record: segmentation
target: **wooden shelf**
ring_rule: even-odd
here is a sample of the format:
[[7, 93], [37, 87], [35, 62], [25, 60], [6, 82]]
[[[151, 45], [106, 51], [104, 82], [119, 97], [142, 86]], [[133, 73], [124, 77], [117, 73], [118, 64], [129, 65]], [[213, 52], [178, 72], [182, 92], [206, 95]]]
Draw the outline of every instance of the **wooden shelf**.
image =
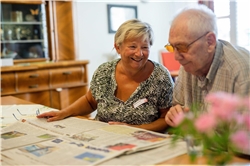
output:
[[44, 40], [40, 39], [38, 40], [4, 40], [0, 42], [2, 43], [35, 43], [44, 42]]
[[12, 21], [9, 22], [5, 21], [0, 23], [3, 25], [40, 25], [44, 23], [42, 22], [37, 22], [39, 21], [33, 22], [35, 21], [29, 22], [28, 21], [22, 22], [10, 22]]

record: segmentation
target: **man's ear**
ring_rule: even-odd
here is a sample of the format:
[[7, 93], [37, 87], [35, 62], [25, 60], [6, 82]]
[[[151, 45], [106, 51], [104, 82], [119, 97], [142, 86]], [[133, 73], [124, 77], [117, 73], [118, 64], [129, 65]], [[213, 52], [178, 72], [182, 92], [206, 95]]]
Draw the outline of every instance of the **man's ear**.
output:
[[115, 42], [114, 47], [115, 48], [117, 53], [120, 54], [120, 48]]
[[209, 52], [214, 51], [214, 50], [216, 46], [216, 35], [212, 32], [211, 32], [207, 34], [207, 38], [208, 50]]

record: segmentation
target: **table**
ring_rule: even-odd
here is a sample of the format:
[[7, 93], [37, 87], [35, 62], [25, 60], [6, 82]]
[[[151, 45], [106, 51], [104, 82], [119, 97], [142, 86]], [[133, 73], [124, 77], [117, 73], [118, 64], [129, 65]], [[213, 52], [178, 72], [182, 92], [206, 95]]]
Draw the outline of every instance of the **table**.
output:
[[35, 104], [29, 101], [24, 100], [13, 96], [3, 96], [5, 97], [1, 97], [0, 104], [2, 105], [6, 105], [21, 104]]
[[[189, 156], [186, 154], [185, 154], [165, 161], [158, 164], [159, 165], [188, 165], [192, 164], [197, 165], [202, 165], [207, 164], [206, 162], [206, 158], [204, 157], [200, 157], [193, 163], [189, 160]], [[0, 104], [3, 105], [21, 104], [34, 104], [34, 103], [21, 99], [11, 96], [3, 96], [5, 97], [1, 97]], [[250, 160], [244, 159], [245, 158], [240, 158], [235, 156], [232, 161], [232, 163], [250, 163]]]

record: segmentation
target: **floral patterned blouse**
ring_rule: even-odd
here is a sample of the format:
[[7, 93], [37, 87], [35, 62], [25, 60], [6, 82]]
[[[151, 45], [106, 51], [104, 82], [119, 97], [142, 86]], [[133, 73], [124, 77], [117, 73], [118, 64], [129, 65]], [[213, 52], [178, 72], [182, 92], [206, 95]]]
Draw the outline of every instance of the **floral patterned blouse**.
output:
[[117, 87], [117, 84], [115, 78], [115, 74], [116, 66], [120, 59], [120, 58], [110, 62], [106, 62], [98, 67], [94, 74], [90, 84], [90, 88], [93, 96], [97, 102], [97, 113], [95, 119], [101, 121], [106, 122], [113, 121], [126, 123], [134, 125], [138, 125], [150, 123], [156, 120], [160, 117], [159, 109], [164, 109], [170, 107], [172, 102], [173, 81], [168, 70], [160, 64], [155, 62], [151, 61], [154, 65], [154, 69], [150, 77], [146, 80], [140, 83], [140, 84], [127, 101], [122, 101], [114, 95]]

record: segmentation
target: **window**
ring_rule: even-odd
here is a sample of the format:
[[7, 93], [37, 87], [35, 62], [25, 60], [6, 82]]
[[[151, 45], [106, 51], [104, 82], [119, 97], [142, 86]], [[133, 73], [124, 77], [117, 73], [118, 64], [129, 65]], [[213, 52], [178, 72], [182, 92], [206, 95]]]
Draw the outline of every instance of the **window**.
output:
[[221, 39], [228, 41], [236, 45], [238, 45], [244, 47], [249, 50], [250, 50], [250, 24], [249, 19], [250, 21], [249, 11], [250, 1], [237, 0], [233, 1], [229, 0], [214, 0], [214, 11], [218, 19], [218, 38]]

